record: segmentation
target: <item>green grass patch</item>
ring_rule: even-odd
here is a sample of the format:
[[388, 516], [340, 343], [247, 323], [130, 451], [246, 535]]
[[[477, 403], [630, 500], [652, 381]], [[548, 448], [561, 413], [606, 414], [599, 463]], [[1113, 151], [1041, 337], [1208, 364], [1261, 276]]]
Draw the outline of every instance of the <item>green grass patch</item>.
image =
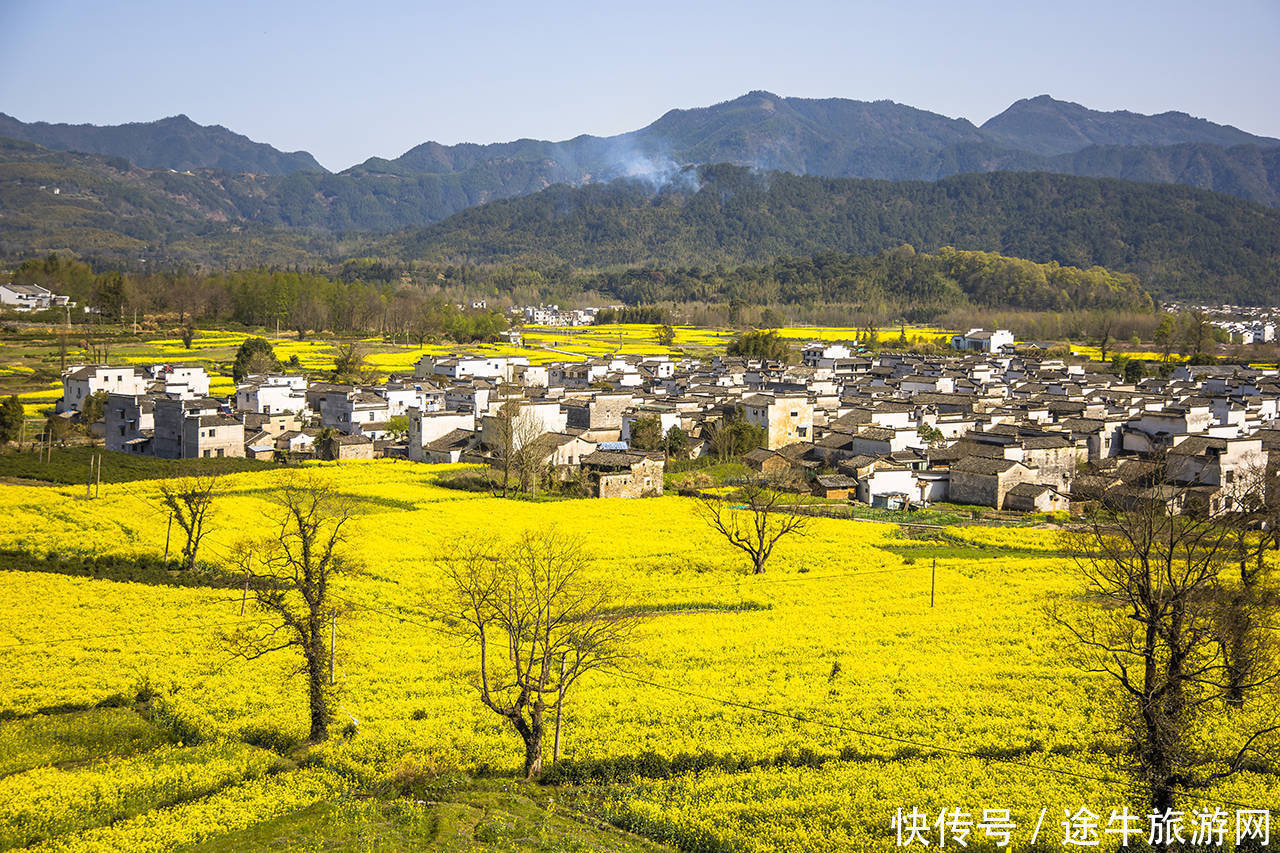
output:
[[107, 758], [69, 769], [45, 766], [0, 778], [0, 850], [31, 845], [68, 833], [104, 826], [158, 809], [209, 795], [231, 785], [283, 769], [283, 761], [270, 753], [241, 743], [213, 743], [193, 747], [167, 746], [121, 759]]
[[772, 604], [753, 601], [731, 602], [716, 602], [694, 601], [692, 602], [675, 602], [656, 604], [642, 604], [613, 608], [607, 611], [611, 614], [626, 615], [650, 615], [655, 616], [673, 614], [718, 612], [735, 613], [768, 610], [773, 608]]
[[413, 850], [448, 851], [593, 851], [600, 853], [628, 853], [669, 849], [613, 828], [587, 820], [555, 803], [554, 794], [513, 783], [491, 790], [468, 788], [445, 800], [380, 799], [325, 801], [236, 832], [213, 837], [199, 844], [178, 848], [185, 853], [232, 853], [279, 850], [336, 851], [361, 850], [377, 853]]
[[100, 454], [102, 458], [101, 478], [103, 483], [118, 483], [180, 475], [207, 474], [223, 474], [266, 470], [279, 466], [272, 462], [238, 458], [222, 458], [171, 460], [140, 456], [88, 447], [53, 448], [47, 463], [34, 451], [0, 453], [0, 477], [20, 478], [66, 485], [86, 484], [89, 474], [90, 455]]
[[132, 708], [114, 707], [59, 714], [37, 715], [20, 719], [0, 720], [0, 777], [48, 765], [63, 765], [111, 756], [124, 756], [151, 749], [165, 743], [167, 739], [164, 731], [138, 714]]
[[242, 584], [244, 578], [227, 574], [198, 562], [192, 571], [183, 570], [177, 562], [167, 562], [157, 557], [142, 555], [131, 557], [108, 554], [58, 554], [38, 555], [15, 549], [0, 549], [0, 571], [23, 571], [42, 572], [123, 582], [139, 583], [157, 586], [236, 588]]

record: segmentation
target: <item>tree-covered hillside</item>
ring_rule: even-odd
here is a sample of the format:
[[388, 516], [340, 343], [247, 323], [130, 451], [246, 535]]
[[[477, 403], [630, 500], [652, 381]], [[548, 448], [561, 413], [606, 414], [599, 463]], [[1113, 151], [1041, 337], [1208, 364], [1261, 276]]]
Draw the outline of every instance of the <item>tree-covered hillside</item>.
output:
[[1280, 211], [1189, 188], [1035, 173], [963, 175], [936, 182], [899, 182], [803, 177], [724, 166], [690, 170], [658, 192], [643, 182], [620, 182], [576, 188], [557, 186], [529, 197], [499, 201], [461, 213], [430, 228], [395, 236], [381, 244], [379, 253], [392, 257], [473, 262], [563, 262], [578, 266], [705, 265], [757, 262], [781, 256], [842, 252], [866, 256], [906, 243], [926, 252], [949, 246], [1085, 268], [1097, 266], [1136, 274], [1156, 294], [1244, 302], [1270, 301], [1280, 289]]

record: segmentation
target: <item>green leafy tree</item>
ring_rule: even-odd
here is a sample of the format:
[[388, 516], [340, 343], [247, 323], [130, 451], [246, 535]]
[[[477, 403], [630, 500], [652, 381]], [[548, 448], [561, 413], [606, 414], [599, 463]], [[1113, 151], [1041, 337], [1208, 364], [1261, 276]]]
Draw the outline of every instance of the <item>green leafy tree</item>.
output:
[[407, 436], [409, 429], [409, 418], [404, 415], [400, 415], [389, 418], [386, 427], [388, 432], [401, 438]]
[[1164, 313], [1158, 326], [1153, 334], [1153, 341], [1162, 353], [1162, 360], [1168, 363], [1176, 336], [1176, 327], [1173, 315]]
[[238, 383], [243, 381], [245, 377], [253, 374], [268, 373], [280, 370], [280, 364], [269, 341], [259, 337], [252, 337], [245, 340], [237, 351], [232, 370], [234, 380]]
[[16, 441], [20, 438], [22, 425], [24, 417], [24, 409], [17, 395], [10, 395], [0, 409], [0, 443]]
[[728, 355], [749, 358], [757, 358], [766, 360], [787, 362], [792, 360], [794, 353], [784, 340], [774, 331], [755, 330], [744, 334], [729, 344], [727, 351]]
[[935, 447], [945, 443], [945, 435], [939, 429], [932, 425], [926, 423], [922, 423], [917, 427], [917, 431], [921, 439], [925, 441], [930, 447]]
[[336, 382], [360, 382], [364, 368], [364, 353], [361, 347], [355, 343], [340, 345], [337, 350], [332, 378]]
[[1124, 365], [1124, 378], [1126, 383], [1131, 384], [1135, 384], [1146, 376], [1145, 364], [1141, 360], [1135, 359], [1131, 359]]
[[1203, 356], [1212, 346], [1214, 340], [1213, 333], [1214, 329], [1208, 316], [1204, 312], [1197, 310], [1190, 312], [1186, 319], [1185, 336], [1185, 342], [1188, 353], [1192, 358]]
[[180, 331], [181, 339], [186, 350], [191, 350], [195, 332], [194, 325], [189, 323], [182, 326]]
[[105, 418], [105, 404], [108, 398], [108, 393], [103, 390], [95, 392], [85, 399], [81, 406], [80, 413], [80, 422], [86, 429], [92, 424]]
[[663, 438], [660, 419], [657, 415], [640, 416], [632, 423], [630, 447], [641, 450], [658, 450], [662, 448]]
[[66, 419], [56, 415], [51, 415], [46, 418], [45, 427], [45, 432], [50, 442], [61, 444], [65, 442], [71, 431], [71, 425]]
[[730, 459], [749, 452], [754, 449], [765, 446], [768, 437], [764, 428], [752, 424], [745, 420], [745, 416], [741, 407], [737, 407], [731, 416], [722, 423], [711, 427], [707, 437], [713, 451], [722, 459]]
[[664, 324], [658, 328], [655, 334], [656, 341], [660, 346], [669, 347], [674, 344], [675, 336], [675, 332], [672, 326]]
[[664, 450], [669, 458], [681, 458], [687, 455], [689, 451], [689, 438], [686, 432], [678, 426], [672, 426], [667, 432], [664, 441]]
[[770, 329], [775, 329], [785, 325], [786, 321], [785, 315], [775, 307], [769, 306], [762, 311], [760, 322], [761, 328]]

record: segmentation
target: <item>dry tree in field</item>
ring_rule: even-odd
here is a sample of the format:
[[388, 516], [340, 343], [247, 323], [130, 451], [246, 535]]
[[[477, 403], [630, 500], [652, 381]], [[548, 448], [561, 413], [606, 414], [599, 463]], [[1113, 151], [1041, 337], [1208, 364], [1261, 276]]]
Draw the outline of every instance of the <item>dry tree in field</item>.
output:
[[462, 639], [476, 653], [478, 696], [486, 707], [509, 722], [525, 743], [524, 776], [530, 780], [542, 772], [545, 737], [549, 716], [555, 715], [555, 754], [559, 755], [559, 720], [569, 688], [589, 671], [620, 665], [633, 649], [635, 628], [642, 616], [620, 604], [614, 579], [592, 575], [582, 540], [554, 528], [527, 532], [512, 544], [499, 544], [486, 537], [453, 542], [438, 559], [448, 592], [431, 606], [444, 630]]

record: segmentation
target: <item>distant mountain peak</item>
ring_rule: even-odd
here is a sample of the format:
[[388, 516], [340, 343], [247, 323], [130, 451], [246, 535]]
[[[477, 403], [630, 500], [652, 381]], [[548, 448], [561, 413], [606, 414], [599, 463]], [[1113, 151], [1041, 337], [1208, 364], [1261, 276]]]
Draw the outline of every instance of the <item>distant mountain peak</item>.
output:
[[997, 142], [1041, 155], [1059, 155], [1080, 151], [1091, 146], [1160, 146], [1190, 143], [1203, 143], [1228, 147], [1238, 145], [1280, 145], [1280, 140], [1257, 136], [1228, 125], [1221, 125], [1177, 111], [1148, 115], [1127, 110], [1097, 111], [1074, 102], [1061, 100], [1042, 94], [1032, 98], [1020, 99], [981, 126], [981, 130]]
[[264, 143], [259, 143], [219, 125], [202, 126], [183, 113], [153, 121], [104, 126], [39, 122], [27, 123], [0, 113], [0, 136], [28, 141], [50, 149], [122, 157], [141, 167], [183, 171], [211, 169], [240, 173], [285, 175], [300, 171], [325, 171], [309, 152], [284, 152]]

